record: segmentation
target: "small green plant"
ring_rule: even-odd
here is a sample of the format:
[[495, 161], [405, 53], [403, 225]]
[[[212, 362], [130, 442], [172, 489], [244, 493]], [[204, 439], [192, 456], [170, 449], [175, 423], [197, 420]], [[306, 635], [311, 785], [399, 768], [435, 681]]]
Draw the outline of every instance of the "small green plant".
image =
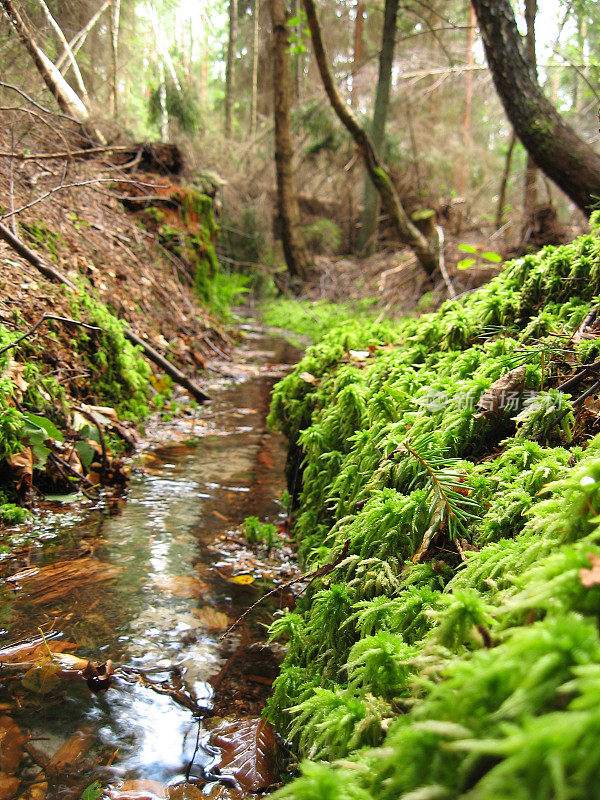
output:
[[476, 265], [481, 266], [486, 262], [489, 264], [498, 264], [502, 262], [502, 256], [496, 252], [490, 251], [484, 251], [481, 247], [463, 243], [458, 245], [458, 249], [470, 255], [460, 260], [457, 264], [457, 269], [464, 270]]
[[250, 516], [245, 518], [243, 525], [244, 531], [244, 535], [249, 544], [265, 544], [268, 550], [280, 544], [276, 526], [271, 523], [263, 523], [255, 516]]
[[310, 225], [304, 228], [303, 234], [305, 242], [309, 249], [316, 253], [328, 255], [332, 255], [339, 251], [342, 240], [342, 234], [338, 225], [330, 219], [319, 219]]

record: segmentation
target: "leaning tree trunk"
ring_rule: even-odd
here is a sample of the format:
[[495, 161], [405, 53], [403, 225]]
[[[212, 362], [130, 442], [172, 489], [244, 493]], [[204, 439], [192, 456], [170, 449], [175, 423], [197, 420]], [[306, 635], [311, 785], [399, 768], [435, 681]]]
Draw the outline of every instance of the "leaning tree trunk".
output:
[[299, 232], [299, 215], [293, 175], [293, 148], [291, 132], [291, 85], [288, 30], [284, 0], [270, 0], [269, 4], [273, 34], [273, 69], [275, 136], [275, 159], [276, 163], [278, 207], [284, 253], [289, 273], [294, 278], [304, 279], [308, 271], [308, 260]]
[[425, 272], [431, 277], [439, 268], [439, 258], [436, 249], [409, 219], [402, 205], [389, 173], [380, 159], [367, 133], [356, 119], [335, 85], [330, 71], [313, 0], [303, 0], [317, 64], [324, 87], [334, 111], [353, 138], [363, 158], [370, 177], [378, 192], [382, 203], [393, 223], [402, 242], [412, 249]]
[[41, 76], [57, 103], [62, 112], [75, 118], [80, 121], [88, 119], [88, 112], [84, 104], [74, 91], [67, 83], [60, 72], [45, 55], [39, 47], [11, 0], [0, 0], [0, 5], [27, 50], [30, 54]]
[[229, 32], [226, 69], [225, 119], [225, 133], [226, 137], [230, 138], [232, 134], [233, 120], [233, 103], [234, 81], [235, 50], [236, 40], [237, 18], [237, 0], [229, 0]]
[[[384, 15], [382, 41], [379, 63], [379, 70], [371, 133], [371, 139], [374, 149], [379, 153], [384, 153], [385, 133], [385, 126], [388, 112], [395, 44], [395, 38], [399, 0], [386, 0]], [[376, 245], [380, 205], [380, 196], [371, 178], [367, 174], [364, 193], [364, 204], [359, 241], [360, 250], [370, 256], [376, 250]]]
[[529, 64], [522, 40], [518, 32], [510, 0], [472, 0], [476, 12], [488, 62], [496, 88], [509, 118], [519, 138], [538, 166], [585, 212], [589, 213], [600, 195], [600, 157], [561, 117], [542, 91]]

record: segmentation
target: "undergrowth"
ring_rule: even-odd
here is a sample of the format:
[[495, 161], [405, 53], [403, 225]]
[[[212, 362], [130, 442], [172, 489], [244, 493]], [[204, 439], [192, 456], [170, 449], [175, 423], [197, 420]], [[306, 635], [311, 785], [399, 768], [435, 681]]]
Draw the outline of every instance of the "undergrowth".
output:
[[456, 797], [471, 800], [538, 800], [600, 797], [600, 436], [600, 411], [595, 400], [577, 401], [598, 377], [593, 370], [562, 392], [560, 384], [600, 357], [600, 340], [595, 333], [576, 334], [589, 311], [600, 302], [600, 241], [596, 230], [574, 242], [513, 261], [496, 280], [460, 301], [446, 303], [438, 312], [394, 325], [352, 320], [323, 338], [275, 389], [270, 421], [288, 436], [294, 463], [289, 475], [299, 477], [295, 530], [302, 560], [313, 568], [344, 555], [334, 569], [312, 584], [293, 610], [275, 619], [270, 636], [288, 641], [288, 652], [265, 713], [305, 760], [301, 775], [274, 796], [296, 800], [430, 800]]
[[261, 309], [262, 320], [266, 325], [281, 328], [297, 334], [307, 336], [315, 342], [321, 340], [333, 327], [351, 325], [350, 319], [372, 322], [377, 318], [379, 312], [372, 308], [375, 300], [371, 298], [366, 298], [355, 303], [335, 303], [324, 300], [313, 302], [284, 298], [279, 298], [265, 303]]

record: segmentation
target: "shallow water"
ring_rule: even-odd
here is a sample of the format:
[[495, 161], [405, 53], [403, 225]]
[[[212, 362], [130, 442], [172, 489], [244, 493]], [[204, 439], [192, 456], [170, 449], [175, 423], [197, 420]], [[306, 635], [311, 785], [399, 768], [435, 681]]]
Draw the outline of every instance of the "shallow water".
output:
[[[241, 551], [224, 536], [250, 515], [277, 521], [283, 514], [277, 499], [284, 490], [284, 448], [281, 438], [265, 429], [272, 385], [298, 357], [298, 351], [283, 340], [249, 330], [233, 364], [226, 365], [227, 376], [213, 380], [209, 388], [213, 403], [170, 425], [160, 425], [150, 434], [157, 441], [146, 450], [133, 474], [124, 500], [113, 500], [98, 508], [58, 506], [35, 524], [45, 546], [33, 552], [32, 565], [60, 561], [84, 552], [121, 569], [115, 580], [85, 585], [50, 603], [32, 604], [17, 594], [14, 615], [0, 639], [0, 646], [42, 630], [61, 633], [62, 639], [78, 644], [75, 653], [98, 662], [111, 661], [142, 670], [154, 680], [166, 680], [178, 668], [201, 702], [210, 705], [213, 698], [209, 678], [219, 672], [227, 655], [218, 641], [225, 620], [232, 622], [270, 586], [273, 572], [283, 575], [290, 565], [276, 564], [271, 572], [246, 549]], [[120, 778], [145, 778], [168, 784], [183, 779], [196, 747], [198, 727], [190, 711], [140, 685], [116, 681], [106, 693], [93, 695], [80, 680], [34, 702], [29, 694], [21, 710], [14, 705], [7, 710], [48, 756], [81, 728], [91, 731], [95, 745], [75, 773], [62, 775], [50, 789], [49, 797], [70, 793], [97, 778], [104, 784]], [[191, 774], [200, 776], [219, 760], [206, 744], [207, 736], [201, 726], [200, 745]], [[247, 642], [265, 637], [260, 621], [268, 619], [267, 609], [259, 607], [243, 630]], [[229, 647], [235, 648], [242, 633], [235, 631]], [[231, 581], [240, 572], [251, 585]], [[211, 611], [220, 612], [215, 625]]]

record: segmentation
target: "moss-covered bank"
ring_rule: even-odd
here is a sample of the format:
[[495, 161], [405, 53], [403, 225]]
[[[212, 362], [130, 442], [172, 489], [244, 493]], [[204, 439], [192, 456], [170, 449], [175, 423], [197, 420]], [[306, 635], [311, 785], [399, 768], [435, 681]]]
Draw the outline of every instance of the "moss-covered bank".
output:
[[436, 798], [499, 799], [600, 798], [600, 437], [600, 411], [595, 400], [575, 402], [598, 378], [593, 369], [563, 393], [558, 386], [600, 356], [600, 340], [595, 332], [580, 335], [582, 323], [600, 299], [600, 239], [596, 232], [572, 243], [515, 261], [493, 282], [461, 301], [445, 304], [439, 312], [394, 326], [351, 323], [325, 337], [275, 389], [271, 419], [289, 438], [293, 453], [302, 453], [302, 484], [295, 528], [302, 557], [311, 565], [323, 564], [347, 548], [346, 556], [333, 572], [312, 585], [295, 610], [274, 621], [271, 634], [289, 639], [289, 651], [266, 712], [304, 759], [303, 774], [275, 796], [300, 800], [432, 800]]

